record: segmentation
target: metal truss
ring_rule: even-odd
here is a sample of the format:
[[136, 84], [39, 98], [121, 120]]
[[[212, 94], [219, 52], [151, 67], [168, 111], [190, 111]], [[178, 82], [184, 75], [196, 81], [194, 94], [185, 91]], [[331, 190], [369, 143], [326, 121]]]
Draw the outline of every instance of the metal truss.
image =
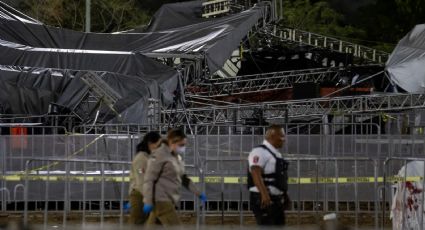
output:
[[229, 13], [230, 11], [230, 1], [228, 0], [214, 0], [210, 1], [207, 1], [203, 3], [202, 4], [202, 17], [206, 18], [211, 17], [217, 16]]
[[312, 69], [288, 71], [251, 75], [247, 75], [221, 79], [210, 80], [209, 83], [202, 83], [198, 85], [205, 89], [201, 92], [196, 93], [197, 95], [213, 97], [221, 96], [236, 95], [240, 94], [260, 92], [283, 89], [292, 88], [294, 84], [311, 82], [318, 83], [326, 81], [334, 81], [347, 69], [341, 68], [320, 68], [316, 69]]
[[354, 57], [361, 58], [372, 62], [379, 63], [385, 63], [389, 57], [389, 53], [388, 53], [364, 46], [326, 36], [301, 30], [288, 28], [278, 29], [274, 27], [273, 31], [268, 32], [274, 36], [279, 38], [284, 41], [288, 41], [311, 46], [324, 49], [329, 49], [336, 52], [346, 53], [353, 54]]
[[[105, 112], [104, 118], [111, 112], [118, 115], [114, 107], [117, 101], [123, 97], [109, 86], [101, 77], [101, 73], [99, 72], [89, 71], [79, 78], [87, 85], [88, 89], [85, 94], [81, 101], [75, 105], [75, 107], [71, 109], [81, 120], [86, 121], [97, 120], [100, 110], [106, 111]], [[104, 110], [101, 105], [105, 105], [109, 109]]]
[[121, 97], [118, 93], [109, 86], [106, 82], [102, 80], [100, 76], [93, 72], [89, 72], [81, 76], [81, 80], [86, 84], [93, 93], [93, 96], [97, 98], [99, 100], [103, 100], [105, 104], [113, 110], [114, 110], [113, 106]]
[[425, 108], [425, 94], [386, 94], [382, 95], [372, 95], [313, 99], [307, 100], [297, 100], [278, 102], [274, 102], [250, 104], [243, 104], [235, 106], [224, 106], [197, 108], [173, 111], [162, 111], [163, 121], [169, 121], [175, 124], [204, 124], [243, 123], [245, 119], [256, 118], [262, 117], [267, 120], [292, 118], [321, 116], [330, 114], [337, 115], [359, 113], [365, 113], [391, 111]]

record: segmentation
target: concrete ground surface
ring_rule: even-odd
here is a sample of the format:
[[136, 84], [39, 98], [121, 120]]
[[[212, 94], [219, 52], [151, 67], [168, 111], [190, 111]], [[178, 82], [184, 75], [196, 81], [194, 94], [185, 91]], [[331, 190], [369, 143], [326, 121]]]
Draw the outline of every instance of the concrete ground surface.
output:
[[[82, 226], [82, 218], [80, 213], [72, 213], [68, 215], [66, 227], [63, 226], [63, 218], [62, 213], [49, 213], [48, 218], [48, 223], [44, 227], [43, 220], [43, 213], [31, 213], [29, 217], [29, 228], [21, 228], [19, 227], [23, 220], [23, 214], [9, 213], [11, 214], [2, 213], [0, 216], [0, 230], [25, 229], [105, 229], [140, 229], [140, 226], [136, 227], [125, 224], [122, 226], [119, 225], [119, 217], [115, 215], [105, 215], [103, 226], [100, 222], [100, 215], [96, 214], [86, 215], [86, 224]], [[303, 214], [300, 216], [291, 213], [287, 215], [287, 226], [283, 229], [300, 229], [305, 230], [314, 229], [374, 229], [375, 220], [373, 214], [360, 214], [358, 220], [358, 227], [355, 228], [355, 216], [342, 214], [338, 215], [338, 223], [335, 221], [323, 221], [323, 216], [312, 214]], [[205, 218], [205, 223], [198, 226], [199, 229], [227, 229], [241, 228], [245, 229], [256, 228], [255, 220], [253, 216], [244, 216], [243, 225], [240, 225], [240, 220], [238, 215], [228, 215], [223, 217], [218, 214], [216, 215], [207, 215]], [[192, 229], [196, 229], [196, 217], [192, 214], [184, 213], [180, 215], [184, 225], [183, 229], [187, 230]], [[391, 221], [386, 217], [385, 229], [391, 229]], [[125, 216], [124, 223], [126, 223], [128, 216]]]

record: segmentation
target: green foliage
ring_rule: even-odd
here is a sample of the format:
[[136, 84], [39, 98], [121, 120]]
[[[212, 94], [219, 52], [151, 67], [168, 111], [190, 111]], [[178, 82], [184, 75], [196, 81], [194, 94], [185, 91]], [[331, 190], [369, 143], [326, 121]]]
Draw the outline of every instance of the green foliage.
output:
[[425, 5], [424, 0], [377, 0], [376, 3], [360, 8], [357, 14], [358, 21], [357, 21], [356, 26], [363, 28], [366, 30], [369, 39], [376, 40], [394, 45], [404, 36], [417, 24], [425, 23]]
[[[91, 31], [96, 32], [112, 32], [130, 29], [149, 22], [151, 15], [139, 8], [137, 2], [134, 0], [92, 0], [91, 11]], [[83, 31], [85, 26], [85, 0], [24, 0], [19, 7], [23, 10], [23, 12], [49, 25]]]
[[361, 29], [352, 26], [344, 24], [344, 16], [333, 9], [331, 7], [327, 1], [318, 1], [314, 3], [308, 0], [284, 0], [283, 8], [284, 6], [283, 22], [282, 22], [285, 27], [290, 27], [322, 34], [330, 36], [345, 37], [347, 38], [354, 37], [354, 38], [363, 36], [366, 32]]
[[[296, 28], [335, 37], [384, 50], [390, 52], [401, 38], [417, 24], [425, 23], [425, 7], [424, 0], [377, 0], [370, 4], [359, 8], [352, 19], [348, 20], [342, 13], [333, 8], [330, 3], [341, 0], [283, 0], [283, 17], [282, 26]], [[111, 32], [131, 29], [148, 23], [152, 15], [162, 4], [182, 1], [184, 0], [92, 0], [92, 25], [91, 30], [95, 32]], [[83, 31], [85, 24], [85, 0], [23, 0], [19, 7], [25, 13], [49, 25]], [[350, 0], [345, 0], [345, 4], [349, 4]]]
[[187, 0], [137, 0], [139, 8], [144, 10], [149, 13], [152, 14], [164, 4], [171, 3], [189, 1]]

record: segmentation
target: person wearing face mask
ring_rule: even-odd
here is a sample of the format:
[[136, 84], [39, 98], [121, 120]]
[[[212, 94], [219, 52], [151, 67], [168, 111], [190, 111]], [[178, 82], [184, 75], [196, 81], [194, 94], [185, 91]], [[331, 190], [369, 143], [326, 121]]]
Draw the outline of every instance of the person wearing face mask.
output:
[[161, 142], [161, 137], [159, 133], [155, 132], [148, 132], [144, 137], [140, 143], [136, 146], [137, 153], [133, 160], [131, 165], [130, 176], [130, 185], [129, 189], [130, 195], [130, 214], [129, 223], [137, 225], [144, 224], [146, 221], [148, 216], [143, 213], [143, 200], [142, 191], [144, 175], [147, 168], [148, 159], [149, 159], [151, 152], [159, 146]]
[[288, 179], [287, 172], [288, 166], [288, 162], [283, 159], [281, 154], [278, 149], [282, 147], [285, 141], [285, 134], [283, 128], [277, 125], [272, 125], [267, 129], [265, 139], [262, 144], [254, 148], [249, 155], [248, 160], [249, 165], [248, 172], [248, 188], [250, 192], [250, 203], [258, 225], [272, 225], [277, 226], [285, 224], [285, 210], [290, 204], [290, 200], [287, 193], [288, 187], [287, 181]]
[[184, 164], [180, 155], [185, 153], [187, 141], [186, 136], [182, 130], [176, 129], [171, 129], [167, 135], [167, 141], [161, 144], [161, 146], [153, 152], [153, 156], [149, 160], [147, 170], [145, 175], [143, 188], [144, 202], [144, 213], [150, 213], [147, 222], [148, 225], [161, 224], [165, 226], [173, 226], [182, 224], [178, 216], [175, 208], [179, 203], [181, 186], [183, 186], [200, 198], [202, 202], [206, 202], [206, 195], [198, 191], [192, 182], [185, 173]]

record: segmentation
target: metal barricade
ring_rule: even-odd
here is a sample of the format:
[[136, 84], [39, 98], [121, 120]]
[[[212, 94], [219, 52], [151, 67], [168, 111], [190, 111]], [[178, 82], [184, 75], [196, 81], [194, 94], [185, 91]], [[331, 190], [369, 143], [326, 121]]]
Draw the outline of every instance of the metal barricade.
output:
[[[64, 199], [63, 208], [63, 226], [65, 227], [67, 223], [67, 215], [69, 214], [70, 206], [70, 200], [71, 182], [78, 181], [83, 181], [82, 190], [83, 196], [82, 203], [83, 207], [82, 212], [82, 224], [85, 225], [86, 220], [87, 182], [96, 180], [100, 181], [100, 198], [99, 203], [100, 219], [100, 223], [103, 227], [105, 214], [105, 185], [107, 177], [105, 174], [105, 165], [119, 165], [121, 174], [118, 178], [112, 178], [113, 182], [120, 182], [120, 188], [119, 211], [120, 226], [123, 224], [123, 214], [124, 192], [126, 187], [125, 184], [126, 166], [130, 165], [132, 162], [116, 161], [108, 161], [72, 159], [28, 159], [25, 165], [25, 176], [24, 199], [25, 204], [24, 213], [24, 223], [28, 225], [28, 207], [30, 191], [30, 178], [43, 181], [45, 182], [45, 187], [43, 190], [45, 191], [44, 210], [44, 225], [46, 226], [48, 221], [49, 195], [50, 187], [53, 181], [64, 181], [63, 188]], [[87, 164], [101, 165], [99, 173], [100, 177], [96, 178], [88, 175]], [[58, 175], [51, 173], [50, 168], [58, 166], [60, 164], [64, 164], [65, 171], [64, 175]], [[36, 162], [48, 162], [48, 164], [34, 169], [30, 169], [30, 166]], [[80, 176], [71, 175], [70, 168], [73, 162], [75, 169], [79, 169]], [[45, 176], [40, 176], [40, 171], [42, 170], [46, 171]], [[76, 167], [75, 163], [83, 164], [81, 172], [81, 167]], [[59, 188], [62, 186], [56, 186], [55, 190]], [[31, 172], [35, 172], [35, 175]]]
[[[424, 177], [425, 173], [425, 158], [405, 157], [390, 157], [385, 160], [383, 165], [384, 179], [384, 184], [382, 196], [383, 206], [389, 202], [391, 211], [394, 211], [401, 209], [401, 220], [395, 211], [394, 216], [393, 214], [393, 229], [424, 229], [424, 206], [425, 194], [424, 190], [425, 186], [425, 181]], [[401, 197], [402, 197], [401, 205], [397, 203], [393, 205], [393, 201], [397, 199], [392, 196], [400, 192], [398, 189], [403, 189]], [[389, 189], [389, 182], [398, 183], [399, 186], [396, 186], [396, 190]], [[382, 208], [382, 225], [385, 224], [386, 209]], [[409, 221], [418, 221], [415, 223], [406, 223]], [[420, 175], [407, 175], [414, 173], [418, 174]], [[421, 186], [414, 186], [414, 182]], [[386, 201], [388, 196], [392, 200]], [[415, 170], [421, 167], [422, 167], [422, 170]], [[416, 196], [420, 192], [420, 197]], [[419, 220], [417, 219], [419, 214], [420, 215]], [[419, 164], [411, 164], [419, 162]], [[407, 194], [407, 190], [409, 190], [409, 194]], [[409, 209], [410, 213], [406, 213]], [[395, 172], [399, 169], [398, 173]], [[420, 207], [419, 212], [417, 209]]]
[[[300, 224], [301, 213], [310, 213], [315, 215], [318, 222], [320, 215], [329, 212], [342, 213], [353, 213], [355, 226], [358, 227], [359, 213], [369, 213], [373, 214], [374, 226], [378, 227], [379, 202], [377, 193], [380, 181], [378, 176], [379, 166], [378, 161], [370, 158], [342, 157], [284, 157], [290, 162], [289, 179], [289, 193], [291, 197], [297, 197], [292, 203], [290, 213], [298, 213], [297, 223]], [[234, 201], [238, 202], [238, 210], [240, 225], [244, 223], [245, 212], [249, 212], [249, 193], [247, 188], [245, 188], [247, 171], [247, 158], [230, 158], [210, 159], [206, 158], [203, 164], [204, 169], [203, 180], [204, 185], [207, 185], [209, 181], [217, 186], [208, 185], [209, 197], [209, 203], [219, 199], [220, 204], [218, 205], [222, 223], [224, 223], [224, 215], [231, 213], [231, 210], [225, 208], [225, 204]], [[344, 202], [352, 203], [355, 207], [351, 210], [343, 211], [339, 205]], [[361, 210], [361, 203], [373, 204], [373, 209]], [[310, 202], [313, 207], [309, 211], [302, 207], [308, 204], [305, 202]], [[211, 167], [208, 165], [218, 161], [218, 168]], [[239, 194], [237, 200], [235, 197], [226, 199], [225, 196], [234, 196], [234, 194]], [[372, 167], [365, 167], [370, 164]], [[353, 197], [350, 200], [346, 197]], [[373, 183], [373, 187], [368, 185]]]
[[[55, 158], [51, 159], [39, 158], [34, 158], [26, 161], [25, 168], [25, 175], [21, 175], [24, 179], [24, 223], [28, 224], [30, 194], [32, 196], [35, 191], [40, 190], [44, 197], [44, 204], [40, 205], [43, 210], [43, 221], [45, 228], [49, 221], [48, 216], [51, 197], [51, 193], [55, 191], [60, 193], [63, 192], [63, 198], [55, 198], [63, 200], [62, 223], [64, 227], [67, 225], [67, 218], [71, 211], [71, 206], [80, 205], [81, 209], [82, 226], [86, 225], [86, 216], [94, 211], [86, 206], [92, 206], [94, 200], [98, 203], [99, 207], [100, 216], [100, 224], [103, 225], [106, 213], [119, 212], [119, 222], [122, 226], [124, 218], [124, 212], [123, 205], [128, 193], [128, 166], [132, 163], [127, 161], [110, 161], [79, 159], [61, 159]], [[200, 209], [202, 205], [196, 196], [193, 201], [196, 218], [196, 226], [200, 225], [204, 215], [202, 214]], [[117, 195], [110, 194], [112, 188], [110, 183], [119, 183], [119, 209], [111, 207], [113, 204], [111, 199], [115, 199]], [[185, 166], [189, 171], [190, 175], [200, 177], [202, 172], [196, 165], [187, 165]], [[33, 169], [29, 167], [37, 162], [42, 163], [47, 163]], [[110, 167], [117, 164], [118, 170], [107, 170], [106, 166]], [[83, 193], [72, 197], [72, 191], [77, 191], [77, 193]], [[100, 184], [100, 191], [92, 190]], [[62, 163], [61, 171], [56, 169]], [[36, 188], [44, 185], [42, 189]], [[89, 189], [93, 194], [89, 195]], [[88, 183], [94, 183], [92, 186]], [[29, 183], [33, 181], [37, 183]]]
[[[318, 215], [327, 211], [331, 212], [352, 213], [357, 216], [360, 212], [374, 213], [379, 208], [373, 196], [376, 192], [375, 185], [368, 188], [363, 183], [363, 178], [374, 178], [376, 167], [375, 162], [379, 159], [396, 156], [419, 156], [425, 148], [423, 137], [416, 135], [383, 135], [379, 134], [367, 135], [361, 133], [345, 134], [325, 134], [321, 131], [317, 134], [302, 134], [302, 124], [288, 127], [287, 142], [282, 152], [291, 154], [285, 156], [293, 162], [292, 166], [290, 191], [294, 197], [300, 192], [300, 196], [292, 205], [291, 213], [306, 213]], [[192, 134], [188, 136], [189, 148], [183, 158], [194, 167], [200, 165], [199, 171], [193, 171], [192, 175], [199, 175], [200, 186], [212, 196], [206, 207], [199, 211], [200, 205], [189, 195], [183, 196], [183, 202], [189, 202], [187, 211], [196, 211], [197, 221], [205, 223], [205, 214], [239, 214], [240, 222], [243, 223], [245, 214], [250, 209], [244, 182], [246, 174], [246, 159], [252, 148], [263, 140], [266, 126], [250, 126], [198, 125], [191, 127]], [[72, 156], [81, 160], [98, 161], [130, 161], [141, 133], [128, 135], [125, 127], [126, 132], [117, 134], [77, 135], [29, 135], [27, 148], [13, 149], [9, 142], [10, 136], [0, 136], [0, 151], [8, 154], [0, 156], [2, 160], [0, 164], [2, 174], [10, 177], [10, 171], [24, 170], [26, 161], [35, 158], [55, 157], [65, 160]], [[21, 198], [19, 182], [1, 180], [1, 186], [13, 190], [12, 205], [7, 205], [7, 211], [12, 210], [14, 201], [14, 211], [18, 211], [16, 200]], [[34, 207], [45, 209], [45, 202], [54, 202], [60, 206], [65, 195], [55, 200], [43, 193], [44, 199], [38, 199]], [[73, 168], [91, 163], [67, 162], [63, 172], [72, 172]], [[60, 176], [63, 188], [76, 188], [73, 184], [74, 175], [69, 175], [69, 186], [65, 184], [66, 174]], [[45, 181], [30, 179], [38, 177], [30, 174], [28, 183], [34, 188], [34, 184], [45, 185]], [[49, 187], [56, 186], [52, 179], [58, 176], [49, 171], [50, 177]], [[3, 210], [8, 199], [5, 191], [2, 191]], [[320, 124], [308, 124], [323, 127], [343, 124]], [[366, 198], [362, 197], [363, 187], [370, 192]], [[85, 215], [92, 213], [90, 209], [79, 208]], [[108, 184], [107, 175], [99, 174], [99, 178], [105, 177], [104, 183]], [[312, 194], [304, 195], [303, 191], [308, 187]], [[350, 181], [341, 182], [340, 178], [350, 178]], [[351, 200], [340, 198], [344, 195], [350, 196]], [[309, 154], [300, 158], [294, 154]], [[91, 186], [91, 182], [87, 181], [85, 189]], [[226, 178], [230, 178], [232, 182], [225, 183]], [[388, 209], [385, 202], [381, 209]], [[96, 171], [103, 167], [98, 163]], [[79, 171], [87, 171], [91, 168], [84, 168]], [[95, 183], [101, 185], [102, 178]], [[137, 130], [143, 132], [148, 131], [141, 128]], [[304, 176], [307, 168], [310, 174]], [[357, 187], [360, 193], [353, 193]], [[376, 180], [371, 179], [368, 186]], [[372, 159], [369, 162], [360, 159]], [[115, 215], [119, 209], [113, 209]], [[379, 173], [382, 165], [378, 164]], [[309, 180], [308, 184], [300, 183]], [[378, 185], [382, 183], [380, 177]]]

